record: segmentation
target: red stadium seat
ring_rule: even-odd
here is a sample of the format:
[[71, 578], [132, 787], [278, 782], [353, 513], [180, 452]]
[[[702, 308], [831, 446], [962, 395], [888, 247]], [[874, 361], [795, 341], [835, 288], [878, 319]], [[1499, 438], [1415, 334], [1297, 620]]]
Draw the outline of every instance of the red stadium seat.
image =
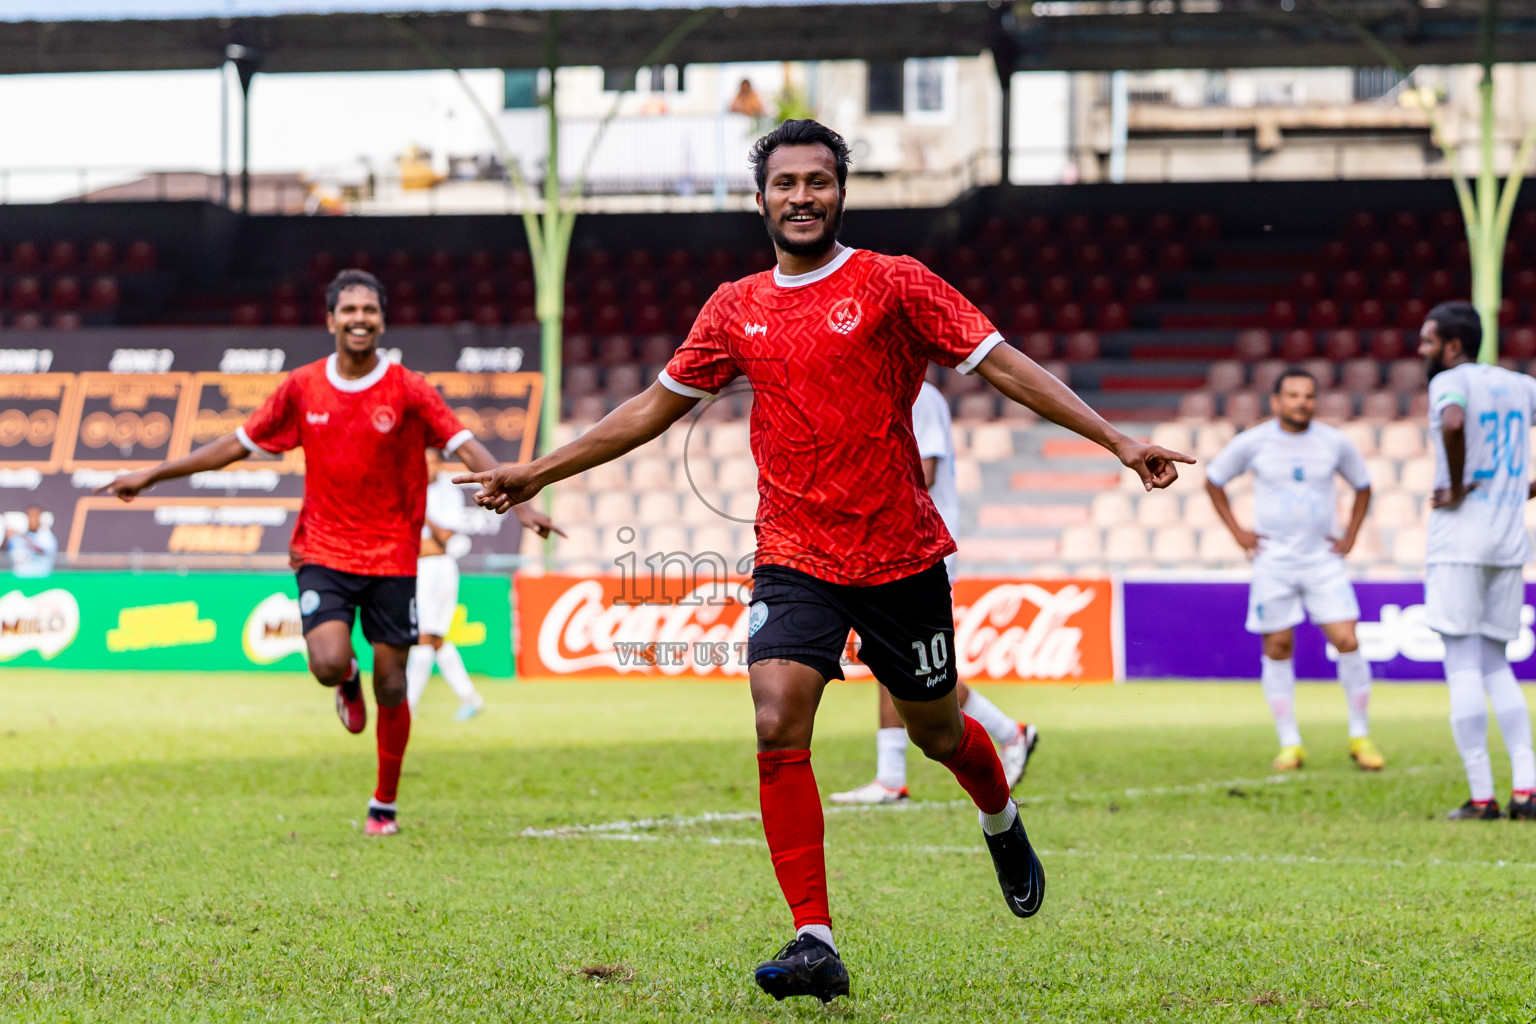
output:
[[693, 263], [692, 256], [686, 249], [671, 249], [665, 255], [662, 262], [662, 268], [668, 275], [682, 275], [691, 272]]
[[301, 308], [296, 302], [289, 300], [275, 302], [273, 306], [272, 323], [277, 326], [302, 326], [304, 317]]
[[1079, 330], [1072, 333], [1066, 338], [1063, 348], [1063, 357], [1070, 362], [1082, 362], [1096, 360], [1100, 355], [1100, 348], [1098, 336], [1093, 331]]
[[996, 250], [991, 261], [991, 268], [994, 273], [1001, 274], [1013, 274], [1022, 266], [1022, 256], [1018, 248], [1012, 245], [1005, 245]]
[[1088, 279], [1083, 291], [1083, 296], [1086, 301], [1101, 304], [1114, 301], [1116, 297], [1113, 281], [1105, 274], [1096, 274]]
[[1008, 325], [1009, 332], [1020, 334], [1038, 331], [1043, 327], [1045, 318], [1042, 309], [1038, 304], [1025, 302], [1014, 306]]
[[1362, 329], [1374, 329], [1385, 325], [1387, 317], [1386, 310], [1382, 303], [1375, 299], [1367, 299], [1355, 304], [1352, 310], [1351, 319], [1352, 326]]
[[1405, 250], [1402, 262], [1407, 269], [1419, 272], [1430, 270], [1437, 265], [1439, 258], [1435, 244], [1429, 240], [1419, 239], [1409, 244]]
[[1337, 268], [1345, 266], [1350, 262], [1351, 256], [1349, 246], [1344, 242], [1335, 240], [1325, 244], [1319, 255], [1319, 260], [1322, 265], [1328, 268]]
[[348, 260], [348, 269], [360, 270], [371, 273], [374, 269], [374, 260], [371, 252], [364, 250], [357, 250], [352, 253]]
[[57, 240], [50, 245], [47, 252], [46, 269], [53, 272], [66, 272], [74, 269], [77, 262], [77, 251], [73, 242], [65, 240]]
[[600, 391], [599, 373], [596, 367], [588, 364], [581, 364], [564, 368], [562, 376], [562, 392], [568, 395], [578, 395]]
[[1116, 213], [1109, 216], [1104, 220], [1100, 228], [1099, 235], [1104, 241], [1112, 243], [1122, 242], [1130, 238], [1133, 232], [1133, 226], [1130, 218], [1123, 214]]
[[532, 276], [532, 266], [531, 255], [528, 250], [518, 249], [509, 253], [506, 262], [507, 270], [515, 276], [523, 278]]
[[1396, 326], [1408, 331], [1416, 332], [1421, 328], [1429, 307], [1425, 301], [1417, 298], [1411, 298], [1399, 304], [1396, 319]]
[[620, 300], [619, 292], [617, 286], [613, 280], [608, 278], [602, 278], [593, 282], [587, 292], [587, 300], [595, 305], [617, 304]]
[[470, 298], [473, 303], [493, 303], [497, 300], [495, 282], [488, 278], [479, 278], [472, 282], [470, 289]]
[[1331, 360], [1341, 362], [1355, 358], [1360, 354], [1361, 348], [1360, 336], [1356, 331], [1345, 328], [1329, 332], [1324, 344], [1324, 355]]
[[83, 327], [83, 321], [79, 313], [72, 311], [64, 311], [54, 314], [49, 323], [50, 328], [57, 331], [77, 330]]
[[625, 330], [626, 326], [623, 307], [615, 303], [610, 303], [598, 307], [592, 318], [591, 329], [594, 333], [606, 334]]
[[659, 304], [649, 303], [637, 309], [634, 322], [634, 330], [639, 333], [654, 334], [665, 331], [667, 327], [665, 312]]
[[735, 267], [735, 255], [728, 250], [716, 249], [705, 255], [703, 262], [703, 268], [711, 274], [723, 279], [733, 274]]
[[1052, 227], [1050, 221], [1045, 217], [1039, 214], [1028, 216], [1020, 227], [1020, 235], [1028, 244], [1037, 245], [1043, 244], [1052, 237]]
[[1536, 269], [1528, 268], [1521, 268], [1515, 272], [1511, 280], [1510, 289], [1511, 294], [1518, 298], [1527, 299], [1536, 298]]
[[441, 279], [434, 282], [431, 289], [431, 299], [436, 304], [449, 304], [458, 302], [458, 291], [453, 281], [445, 279]]
[[[310, 254], [306, 262], [306, 271], [309, 277], [317, 283], [324, 284], [333, 278], [337, 272], [336, 260], [329, 251], [318, 251]], [[134, 248], [130, 245], [128, 261], [133, 260]]]
[[17, 314], [12, 321], [10, 326], [13, 331], [32, 331], [41, 329], [43, 323], [41, 315], [34, 310], [29, 310]]
[[388, 316], [391, 323], [403, 326], [413, 326], [421, 323], [422, 316], [419, 304], [414, 301], [405, 301], [390, 305]]
[[117, 257], [115, 247], [111, 241], [99, 238], [88, 247], [86, 258], [86, 268], [93, 273], [105, 273], [115, 268]]
[[1406, 273], [1400, 270], [1394, 269], [1383, 274], [1378, 282], [1374, 297], [1384, 302], [1399, 302], [1411, 296], [1411, 282]]
[[392, 308], [395, 303], [409, 302], [414, 303], [419, 302], [420, 296], [418, 289], [413, 281], [405, 279], [389, 287], [388, 296]]
[[587, 252], [580, 262], [581, 271], [587, 275], [595, 277], [608, 276], [616, 271], [616, 261], [612, 252], [605, 249], [597, 248]]
[[1362, 250], [1360, 257], [1362, 264], [1367, 268], [1373, 270], [1381, 270], [1391, 267], [1395, 262], [1395, 252], [1391, 243], [1380, 239], [1367, 243]]
[[262, 308], [258, 304], [250, 302], [244, 302], [236, 305], [231, 309], [230, 316], [231, 323], [236, 326], [259, 326], [264, 319]]
[[1129, 312], [1124, 304], [1117, 302], [1111, 302], [1100, 307], [1095, 318], [1095, 325], [1099, 331], [1108, 332], [1126, 330], [1131, 326]]
[[1004, 279], [999, 292], [999, 298], [1002, 302], [1012, 305], [1028, 301], [1030, 294], [1029, 279], [1022, 275], [1014, 275]]
[[482, 302], [475, 304], [472, 317], [473, 322], [478, 326], [487, 327], [499, 326], [502, 322], [502, 315], [500, 307], [494, 302]]
[[1286, 332], [1281, 340], [1279, 358], [1289, 363], [1297, 363], [1314, 356], [1315, 352], [1315, 340], [1312, 332], [1304, 329], [1295, 329]]
[[1180, 242], [1170, 242], [1161, 249], [1158, 262], [1159, 269], [1164, 272], [1171, 273], [1181, 272], [1189, 268], [1190, 257], [1188, 248]]
[[452, 274], [455, 269], [455, 262], [453, 254], [443, 249], [438, 249], [429, 253], [425, 261], [425, 268], [428, 273], [437, 277], [441, 277]]
[[651, 278], [642, 278], [633, 282], [628, 290], [627, 301], [633, 306], [638, 307], [658, 302], [660, 297], [656, 281]]
[[[1431, 221], [1430, 230], [1432, 236], [1437, 239], [1446, 240], [1466, 237], [1461, 216], [1458, 212], [1451, 210], [1446, 210], [1435, 214]], [[1514, 227], [1518, 230], [1523, 218], [1531, 215], [1527, 213], [1516, 217]]]
[[596, 352], [597, 361], [605, 365], [614, 365], [630, 362], [634, 358], [633, 343], [629, 335], [620, 333], [606, 335], [598, 344]]
[[1498, 323], [1500, 327], [1510, 327], [1520, 322], [1520, 309], [1513, 298], [1502, 298], [1498, 313]]
[[1501, 356], [1521, 361], [1536, 359], [1536, 329], [1529, 327], [1518, 327], [1506, 332], [1501, 347]]
[[1275, 331], [1286, 330], [1295, 326], [1298, 320], [1298, 315], [1295, 305], [1287, 300], [1276, 300], [1270, 304], [1267, 316], [1268, 327]]
[[1139, 274], [1132, 278], [1127, 288], [1125, 299], [1128, 303], [1134, 305], [1144, 304], [1157, 301], [1160, 297], [1159, 285], [1156, 278], [1149, 274]]
[[490, 252], [482, 249], [470, 251], [465, 260], [465, 269], [472, 274], [489, 274], [494, 272], [494, 258]]
[[383, 272], [387, 278], [398, 278], [411, 272], [413, 268], [413, 260], [409, 251], [402, 249], [396, 249], [389, 253], [384, 262]]
[[1378, 227], [1377, 220], [1374, 214], [1367, 212], [1360, 212], [1353, 215], [1346, 221], [1344, 233], [1345, 237], [1354, 240], [1368, 240], [1374, 238], [1378, 233]]
[[82, 303], [82, 291], [79, 279], [71, 275], [66, 275], [55, 278], [49, 291], [48, 304], [52, 309], [59, 310], [74, 309]]
[[1269, 357], [1272, 350], [1272, 339], [1269, 331], [1261, 329], [1248, 329], [1239, 332], [1235, 340], [1234, 353], [1237, 358], [1245, 362], [1255, 362]]
[[1376, 332], [1370, 342], [1370, 357], [1380, 363], [1390, 362], [1402, 357], [1406, 349], [1406, 345], [1403, 333], [1396, 329], [1387, 329]]
[[18, 279], [12, 287], [10, 304], [12, 308], [23, 311], [36, 309], [42, 305], [43, 298], [41, 286], [37, 278], [29, 275]]
[[564, 309], [562, 317], [562, 332], [579, 332], [587, 329], [586, 317], [583, 308], [578, 304], [567, 304]]
[[989, 288], [986, 278], [978, 274], [971, 274], [959, 282], [958, 289], [972, 304], [986, 301], [989, 297]]
[[1401, 241], [1408, 241], [1414, 239], [1420, 234], [1421, 229], [1418, 216], [1410, 211], [1400, 211], [1392, 216], [1388, 223], [1388, 232], [1392, 237]]
[[1087, 244], [1079, 247], [1076, 251], [1074, 258], [1074, 268], [1080, 274], [1096, 274], [1104, 268], [1106, 262], [1103, 250], [1098, 244]]
[[670, 299], [674, 305], [698, 305], [700, 298], [698, 288], [691, 279], [685, 278], [675, 282], [672, 288]]
[[961, 246], [952, 252], [949, 263], [950, 273], [956, 277], [960, 277], [976, 273], [981, 269], [980, 259], [975, 249], [968, 246]]
[[651, 252], [644, 249], [635, 249], [626, 254], [622, 268], [629, 274], [650, 274], [654, 269], [654, 263]]
[[1375, 389], [1380, 381], [1380, 369], [1377, 361], [1369, 358], [1352, 359], [1344, 363], [1341, 370], [1339, 383], [1341, 388], [1348, 393], [1355, 395], [1362, 395]]
[[1047, 305], [1060, 305], [1070, 301], [1074, 298], [1072, 283], [1068, 277], [1058, 274], [1047, 279], [1041, 289], [1041, 301]]
[[652, 334], [642, 340], [639, 352], [639, 359], [646, 364], [664, 364], [670, 361], [678, 346], [672, 337], [666, 334]]
[[1059, 274], [1065, 266], [1065, 261], [1060, 247], [1054, 244], [1041, 245], [1036, 251], [1032, 264], [1033, 270], [1038, 274], [1046, 275]]
[[562, 340], [562, 358], [565, 366], [582, 365], [592, 362], [595, 358], [593, 341], [589, 335], [577, 333], [565, 335]]
[[1080, 331], [1087, 326], [1087, 319], [1086, 312], [1081, 304], [1071, 302], [1057, 308], [1053, 321], [1053, 328], [1059, 332], [1064, 333]]
[[109, 275], [95, 278], [90, 285], [86, 301], [87, 307], [93, 310], [109, 310], [114, 309], [120, 304], [120, 292], [117, 279]]
[[1338, 303], [1328, 299], [1323, 299], [1313, 304], [1309, 307], [1306, 321], [1308, 326], [1315, 330], [1325, 330], [1339, 326], [1342, 319], [1342, 312]]
[[1191, 219], [1186, 235], [1193, 241], [1200, 242], [1207, 242], [1216, 240], [1220, 235], [1220, 220], [1213, 214], [1206, 213], [1197, 215]]
[[454, 325], [460, 321], [460, 311], [457, 304], [453, 302], [443, 302], [439, 301], [432, 305], [431, 317], [434, 324], [442, 326]]
[[1115, 263], [1115, 268], [1120, 274], [1135, 275], [1144, 272], [1147, 266], [1147, 254], [1144, 246], [1136, 243], [1131, 243], [1121, 247], [1118, 252]]
[[979, 233], [981, 241], [991, 247], [997, 247], [1003, 244], [1009, 233], [1007, 222], [1001, 217], [993, 216], [986, 219], [981, 226]]
[[17, 242], [12, 248], [10, 256], [10, 266], [13, 271], [28, 272], [38, 269], [41, 265], [41, 252], [36, 243], [28, 241]]
[[122, 271], [129, 273], [141, 273], [155, 270], [157, 266], [157, 254], [155, 246], [151, 242], [144, 240], [135, 240], [129, 244], [123, 260]]
[[1335, 279], [1334, 296], [1339, 302], [1355, 302], [1364, 298], [1366, 294], [1366, 280], [1364, 274], [1357, 270], [1350, 269], [1344, 272]]
[[698, 316], [700, 309], [698, 305], [691, 303], [677, 305], [677, 311], [674, 317], [672, 328], [674, 334], [685, 336], [690, 332], [694, 323]]
[[1025, 355], [1036, 362], [1043, 362], [1056, 357], [1055, 337], [1051, 333], [1043, 331], [1033, 331], [1022, 336], [1019, 347]]
[[1302, 302], [1310, 302], [1322, 297], [1322, 281], [1320, 275], [1313, 271], [1308, 270], [1298, 274], [1293, 287], [1293, 292], [1296, 299]]
[[1158, 213], [1149, 217], [1144, 226], [1142, 233], [1143, 237], [1150, 241], [1159, 242], [1168, 240], [1174, 237], [1178, 231], [1178, 223], [1172, 215], [1165, 213]]
[[1095, 235], [1092, 220], [1085, 214], [1074, 214], [1066, 217], [1062, 224], [1061, 235], [1069, 241], [1076, 243], [1083, 243], [1088, 241]]

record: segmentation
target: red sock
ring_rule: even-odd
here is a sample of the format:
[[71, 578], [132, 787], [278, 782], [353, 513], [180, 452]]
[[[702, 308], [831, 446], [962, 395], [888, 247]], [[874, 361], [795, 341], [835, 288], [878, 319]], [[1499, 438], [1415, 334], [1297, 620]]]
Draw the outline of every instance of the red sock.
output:
[[395, 707], [378, 706], [376, 727], [378, 762], [377, 787], [373, 798], [382, 803], [388, 804], [395, 803], [403, 758], [409, 737], [411, 720], [409, 705], [403, 702]]
[[762, 822], [777, 880], [791, 909], [796, 928], [811, 924], [830, 925], [824, 847], [824, 819], [808, 750], [758, 752]]
[[1004, 771], [997, 753], [987, 732], [976, 720], [967, 715], [963, 715], [965, 727], [961, 741], [952, 757], [942, 763], [951, 771], [979, 809], [986, 814], [1000, 813], [1008, 804], [1009, 792]]

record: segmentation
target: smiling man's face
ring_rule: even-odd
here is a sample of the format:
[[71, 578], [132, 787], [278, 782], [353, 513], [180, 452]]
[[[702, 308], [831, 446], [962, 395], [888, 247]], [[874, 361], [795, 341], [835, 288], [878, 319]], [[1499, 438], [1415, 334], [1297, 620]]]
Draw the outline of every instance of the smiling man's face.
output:
[[835, 160], [830, 149], [820, 143], [809, 145], [786, 145], [774, 150], [768, 157], [764, 188], [757, 196], [758, 205], [770, 237], [779, 250], [799, 257], [815, 257], [827, 252], [835, 243], [840, 224], [845, 193], [838, 183]]
[[338, 350], [365, 357], [376, 348], [379, 336], [384, 332], [383, 312], [378, 294], [371, 288], [364, 285], [354, 285], [344, 288], [338, 295], [335, 308], [327, 314], [327, 326], [337, 340]]

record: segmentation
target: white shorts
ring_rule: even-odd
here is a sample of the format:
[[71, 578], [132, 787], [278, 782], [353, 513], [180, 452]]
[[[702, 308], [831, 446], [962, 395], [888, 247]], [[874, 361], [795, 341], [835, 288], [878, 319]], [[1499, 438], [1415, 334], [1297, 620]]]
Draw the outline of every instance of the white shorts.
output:
[[1443, 636], [1482, 636], [1507, 642], [1517, 639], [1524, 600], [1524, 585], [1521, 568], [1456, 563], [1427, 565], [1425, 582], [1426, 626]]
[[447, 555], [422, 557], [418, 560], [417, 583], [417, 605], [420, 633], [444, 638], [451, 627], [458, 603], [460, 572], [456, 560]]
[[1266, 635], [1290, 629], [1307, 619], [1317, 625], [1358, 621], [1360, 615], [1358, 603], [1343, 560], [1336, 557], [1329, 561], [1294, 567], [1256, 564], [1250, 588], [1246, 630], [1251, 633]]

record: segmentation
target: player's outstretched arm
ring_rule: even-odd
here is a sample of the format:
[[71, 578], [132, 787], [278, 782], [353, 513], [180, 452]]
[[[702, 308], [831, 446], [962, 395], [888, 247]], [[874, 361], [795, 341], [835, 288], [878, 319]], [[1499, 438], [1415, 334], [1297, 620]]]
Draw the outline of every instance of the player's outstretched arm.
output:
[[94, 491], [98, 494], [109, 494], [129, 502], [145, 489], [157, 483], [201, 472], [219, 469], [247, 457], [251, 453], [236, 435], [228, 435], [195, 450], [180, 459], [163, 462], [156, 466], [125, 474]]
[[1256, 556], [1258, 543], [1264, 537], [1242, 527], [1237, 520], [1224, 489], [1217, 486], [1208, 479], [1205, 483], [1205, 488], [1218, 515], [1236, 542], [1244, 551], [1250, 559]]
[[544, 487], [619, 457], [657, 437], [696, 405], [698, 398], [677, 394], [658, 382], [617, 408], [581, 437], [547, 455], [528, 463], [502, 466], [456, 477], [454, 483], [480, 485], [474, 497], [478, 505], [501, 513], [530, 500]]
[[1117, 430], [1089, 407], [1072, 391], [1032, 360], [1007, 344], [997, 344], [983, 359], [975, 371], [1009, 399], [1029, 408], [1045, 418], [1099, 444], [1116, 455], [1124, 465], [1136, 471], [1148, 490], [1167, 487], [1177, 479], [1176, 463], [1194, 464], [1194, 458], [1156, 445], [1142, 443]]

